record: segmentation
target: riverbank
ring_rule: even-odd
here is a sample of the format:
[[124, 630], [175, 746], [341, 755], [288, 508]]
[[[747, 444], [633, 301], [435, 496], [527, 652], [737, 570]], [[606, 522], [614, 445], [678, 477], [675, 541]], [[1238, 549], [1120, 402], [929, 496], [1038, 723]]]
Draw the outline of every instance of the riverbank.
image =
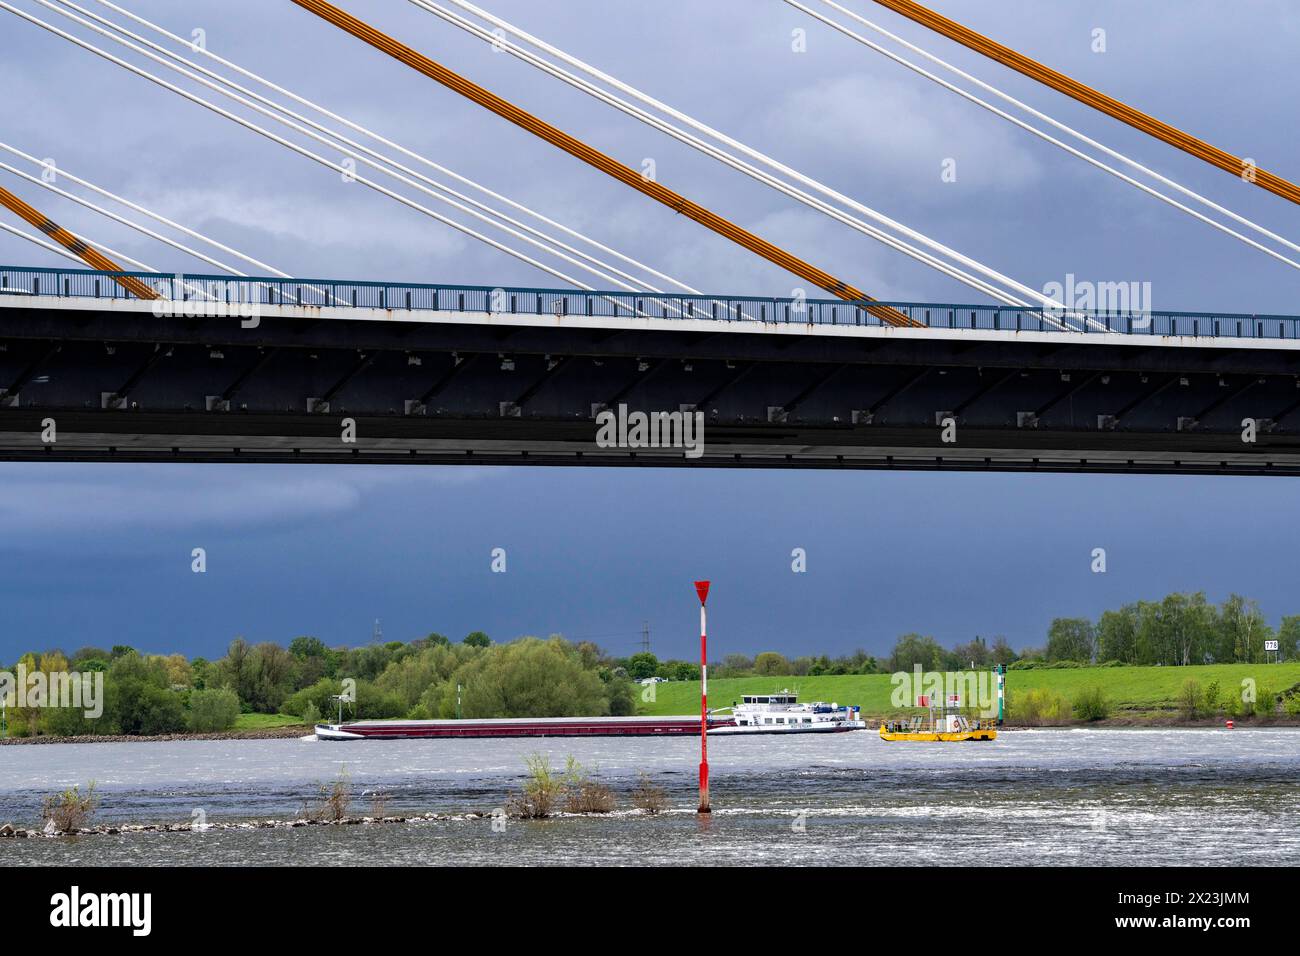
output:
[[[1222, 664], [1179, 667], [1082, 667], [1014, 669], [1007, 671], [1008, 725], [1078, 724], [1067, 708], [1086, 692], [1101, 690], [1110, 712], [1104, 720], [1086, 722], [1091, 726], [1206, 727], [1231, 718], [1240, 725], [1300, 725], [1300, 716], [1279, 708], [1275, 715], [1251, 715], [1254, 701], [1273, 695], [1300, 695], [1300, 661], [1280, 664]], [[765, 694], [789, 689], [805, 701], [819, 700], [859, 706], [867, 720], [891, 719], [914, 712], [910, 693], [901, 707], [894, 704], [896, 682], [890, 674], [714, 678], [708, 683], [711, 708], [728, 707], [747, 694]], [[700, 686], [699, 681], [672, 681], [639, 688], [638, 713], [652, 716], [695, 712], [699, 708]], [[1067, 712], [1047, 721], [1019, 719], [1016, 704], [1031, 693], [1065, 701]], [[1183, 698], [1188, 681], [1194, 681], [1202, 696], [1212, 689], [1217, 698], [1213, 705], [1201, 700], [1191, 715]], [[1231, 696], [1231, 707], [1223, 704]]]
[[312, 727], [300, 724], [288, 724], [281, 726], [247, 730], [233, 729], [228, 731], [205, 733], [174, 733], [159, 735], [99, 735], [12, 737], [0, 739], [0, 746], [88, 743], [196, 741], [203, 740], [250, 740], [300, 738], [312, 732]]
[[[1174, 667], [1086, 667], [1011, 669], [1006, 676], [1006, 728], [1052, 726], [1199, 728], [1222, 726], [1230, 718], [1238, 728], [1300, 726], [1300, 662], [1262, 665], [1233, 664]], [[710, 703], [714, 709], [728, 707], [746, 694], [763, 694], [789, 689], [806, 701], [819, 700], [859, 706], [872, 731], [877, 723], [915, 712], [911, 707], [894, 707], [895, 679], [889, 674], [716, 678], [710, 682]], [[0, 738], [0, 745], [208, 740], [247, 740], [295, 738], [311, 734], [312, 727], [287, 714], [241, 714], [232, 730], [210, 733], [177, 732], [153, 736], [39, 736]], [[637, 715], [658, 716], [698, 713], [700, 689], [699, 681], [674, 681], [637, 687]], [[1108, 712], [1103, 719], [1084, 720], [1075, 716], [1071, 707], [1081, 695], [1100, 690]], [[1202, 698], [1191, 714], [1185, 696], [1191, 681]], [[1035, 713], [1027, 718], [1019, 705], [1030, 695], [1038, 695]], [[1255, 700], [1279, 699], [1272, 714], [1257, 712]], [[1211, 703], [1203, 698], [1211, 693], [1216, 699]]]
[[[111, 735], [107, 736], [88, 735], [67, 737], [43, 736], [32, 738], [0, 738], [0, 746], [64, 744], [139, 743], [158, 743], [196, 741], [299, 739], [312, 733], [312, 727], [300, 724], [256, 731], [233, 731], [198, 734], [180, 733], [150, 736]], [[1109, 729], [1120, 730], [1132, 728], [1182, 729], [1211, 729], [1223, 727], [1226, 717], [1207, 717], [1189, 720], [1176, 713], [1151, 713], [1127, 712], [1097, 721], [1072, 720], [1050, 726], [1060, 729], [1076, 726], [1086, 726], [1091, 729]], [[1233, 718], [1236, 730], [1300, 727], [1300, 718], [1288, 716], [1262, 717], [1249, 715]], [[890, 714], [868, 714], [862, 716], [867, 724], [866, 733], [875, 733], [880, 723], [891, 718]], [[1044, 728], [1043, 724], [1028, 724], [1008, 720], [1000, 730], [1007, 732]], [[537, 740], [541, 746], [550, 741], [570, 738], [521, 738]]]

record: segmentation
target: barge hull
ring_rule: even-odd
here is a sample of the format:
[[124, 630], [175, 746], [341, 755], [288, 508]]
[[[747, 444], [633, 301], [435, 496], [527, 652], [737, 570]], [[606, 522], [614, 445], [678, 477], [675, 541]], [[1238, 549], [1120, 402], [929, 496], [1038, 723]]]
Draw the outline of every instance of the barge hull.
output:
[[[365, 721], [341, 724], [318, 724], [314, 731], [320, 740], [486, 738], [634, 736], [700, 736], [700, 717], [675, 717], [503, 718], [498, 719], [406, 721]], [[709, 731], [734, 725], [732, 718], [710, 718]]]

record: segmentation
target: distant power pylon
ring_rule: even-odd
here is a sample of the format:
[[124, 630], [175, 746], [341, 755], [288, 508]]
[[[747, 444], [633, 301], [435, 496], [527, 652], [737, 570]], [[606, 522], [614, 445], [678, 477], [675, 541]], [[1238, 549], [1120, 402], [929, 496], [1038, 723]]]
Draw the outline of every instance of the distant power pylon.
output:
[[375, 619], [372, 635], [372, 643], [378, 644], [382, 643], [383, 634], [380, 619]]
[[641, 632], [641, 649], [643, 653], [650, 653], [650, 628], [647, 620], [643, 625]]

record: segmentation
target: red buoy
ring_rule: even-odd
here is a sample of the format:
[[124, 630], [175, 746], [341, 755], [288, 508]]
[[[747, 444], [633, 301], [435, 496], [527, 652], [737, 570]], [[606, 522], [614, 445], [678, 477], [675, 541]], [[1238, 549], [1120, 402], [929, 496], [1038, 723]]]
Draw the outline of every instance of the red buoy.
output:
[[711, 583], [707, 580], [693, 582], [700, 602], [701, 660], [701, 761], [699, 767], [699, 804], [697, 812], [701, 814], [711, 813], [708, 776], [707, 745], [708, 718], [707, 697], [707, 652], [706, 603]]
[[1226, 729], [1234, 729], [1234, 721], [1230, 719], [1226, 721]]

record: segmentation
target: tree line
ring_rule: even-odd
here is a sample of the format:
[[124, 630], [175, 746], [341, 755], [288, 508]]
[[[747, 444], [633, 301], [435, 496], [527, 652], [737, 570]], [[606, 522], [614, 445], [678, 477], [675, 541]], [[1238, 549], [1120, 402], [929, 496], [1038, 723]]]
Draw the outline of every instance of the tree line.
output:
[[[5, 710], [10, 733], [29, 735], [147, 735], [230, 730], [242, 713], [287, 714], [309, 723], [336, 716], [345, 678], [355, 682], [355, 699], [345, 705], [344, 718], [417, 718], [628, 715], [636, 711], [631, 682], [646, 679], [699, 680], [698, 662], [660, 659], [647, 651], [616, 659], [593, 643], [531, 637], [498, 644], [479, 630], [456, 642], [437, 632], [413, 641], [332, 648], [312, 636], [296, 637], [287, 645], [234, 639], [221, 659], [143, 654], [126, 645], [81, 648], [70, 656], [59, 650], [25, 654], [19, 661], [29, 672], [101, 671], [105, 673], [104, 714], [89, 719], [77, 708], [10, 706]], [[727, 654], [711, 669], [715, 677], [883, 674], [914, 670], [949, 671], [992, 666], [1169, 665], [1265, 661], [1265, 641], [1278, 640], [1280, 659], [1295, 660], [1300, 652], [1300, 615], [1283, 616], [1276, 628], [1266, 621], [1256, 601], [1234, 594], [1216, 606], [1198, 592], [1170, 594], [1160, 601], [1138, 601], [1102, 613], [1098, 619], [1054, 618], [1043, 645], [1014, 651], [1005, 637], [979, 637], [946, 649], [930, 636], [910, 632], [898, 638], [888, 656], [877, 657], [860, 648], [847, 655]]]
[[[1225, 663], [1261, 663], [1266, 660], [1265, 641], [1278, 640], [1280, 660], [1295, 660], [1300, 654], [1300, 615], [1283, 616], [1275, 629], [1266, 621], [1256, 601], [1233, 593], [1219, 605], [1209, 603], [1204, 592], [1173, 593], [1158, 601], [1138, 601], [1102, 613], [1098, 619], [1059, 617], [1051, 622], [1044, 644], [1014, 650], [1004, 635], [989, 639], [979, 636], [948, 649], [931, 636], [913, 632], [899, 636], [889, 654], [878, 657], [862, 649], [837, 657], [807, 655], [791, 657], [771, 650], [753, 656], [731, 653], [709, 668], [717, 678], [764, 676], [829, 676], [855, 674], [889, 674], [921, 667], [925, 671], [953, 671], [1002, 665], [1017, 668], [1069, 664], [1174, 665]], [[699, 663], [661, 659], [644, 651], [622, 661], [631, 679], [640, 680], [655, 677], [672, 680], [699, 680]]]
[[1169, 666], [1217, 663], [1263, 663], [1266, 659], [1265, 641], [1277, 640], [1281, 659], [1295, 660], [1300, 639], [1300, 615], [1283, 616], [1276, 630], [1267, 622], [1256, 601], [1233, 593], [1218, 606], [1209, 602], [1204, 592], [1170, 594], [1160, 601], [1137, 601], [1103, 613], [1096, 622], [1083, 618], [1058, 618], [1052, 622], [1041, 656], [1046, 660]]
[[1050, 623], [1044, 644], [1013, 651], [1003, 636], [990, 643], [979, 637], [948, 650], [929, 637], [911, 633], [898, 639], [887, 663], [888, 671], [912, 670], [918, 663], [924, 670], [955, 670], [1001, 664], [1021, 668], [1049, 665], [1091, 664], [1179, 666], [1220, 663], [1262, 663], [1269, 659], [1264, 643], [1276, 639], [1280, 660], [1295, 660], [1300, 650], [1300, 615], [1283, 616], [1275, 629], [1267, 622], [1256, 601], [1234, 593], [1218, 605], [1209, 602], [1204, 592], [1177, 593], [1156, 601], [1136, 601], [1102, 613], [1096, 621], [1080, 617], [1057, 617]]
[[24, 654], [8, 671], [22, 664], [28, 673], [104, 672], [103, 715], [91, 719], [79, 708], [32, 706], [7, 708], [8, 732], [15, 735], [157, 735], [184, 732], [217, 732], [233, 728], [241, 713], [286, 714], [310, 723], [337, 716], [335, 696], [354, 690], [344, 708], [344, 719], [485, 717], [626, 715], [635, 712], [634, 699], [625, 669], [593, 643], [528, 637], [497, 645], [479, 630], [454, 643], [437, 632], [413, 641], [330, 648], [315, 636], [293, 638], [287, 648], [275, 642], [251, 643], [236, 637], [220, 660], [144, 654], [129, 646], [84, 647], [69, 656], [60, 650]]

